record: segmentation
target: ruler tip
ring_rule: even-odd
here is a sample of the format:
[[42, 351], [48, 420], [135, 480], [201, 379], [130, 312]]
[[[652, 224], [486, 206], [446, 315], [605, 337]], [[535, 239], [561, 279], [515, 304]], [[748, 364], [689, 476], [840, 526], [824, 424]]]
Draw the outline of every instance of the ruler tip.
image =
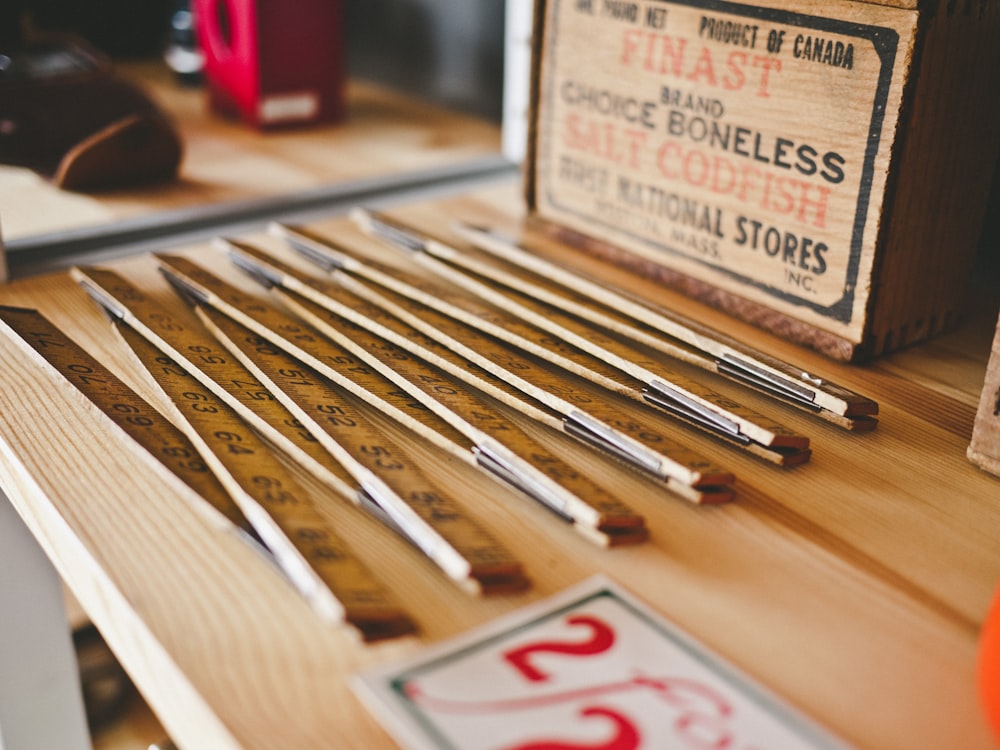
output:
[[352, 217], [360, 228], [364, 231], [399, 249], [414, 253], [420, 253], [427, 250], [427, 242], [422, 236], [395, 220], [382, 213], [367, 209], [356, 209], [357, 214], [352, 213]]
[[266, 230], [269, 235], [281, 239], [287, 239], [290, 233], [297, 231], [299, 229], [297, 226], [276, 221], [270, 221], [267, 225]]
[[206, 303], [209, 301], [205, 292], [194, 285], [182, 276], [177, 270], [167, 263], [162, 262], [163, 257], [157, 256], [160, 261], [159, 268], [161, 273], [171, 286], [188, 304], [193, 306]]
[[126, 311], [115, 300], [102, 290], [84, 270], [77, 268], [71, 270], [72, 277], [113, 323], [124, 320], [126, 316]]

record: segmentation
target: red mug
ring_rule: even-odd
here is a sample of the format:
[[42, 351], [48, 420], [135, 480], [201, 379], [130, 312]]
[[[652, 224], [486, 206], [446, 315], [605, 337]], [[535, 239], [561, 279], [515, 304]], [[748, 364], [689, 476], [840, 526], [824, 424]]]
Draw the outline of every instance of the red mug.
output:
[[237, 115], [259, 129], [337, 121], [344, 116], [344, 88], [346, 79], [342, 33], [342, 13], [338, 0], [194, 0], [193, 7], [199, 43], [205, 57], [204, 72], [212, 108], [220, 113]]

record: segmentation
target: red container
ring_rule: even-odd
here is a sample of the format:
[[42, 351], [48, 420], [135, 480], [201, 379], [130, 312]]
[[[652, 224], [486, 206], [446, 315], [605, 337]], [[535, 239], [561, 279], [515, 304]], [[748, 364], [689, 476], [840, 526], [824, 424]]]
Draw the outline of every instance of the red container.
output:
[[224, 114], [237, 115], [259, 129], [337, 121], [344, 115], [345, 66], [342, 39], [342, 13], [338, 0], [193, 0], [200, 46], [205, 54], [204, 73], [213, 110]]

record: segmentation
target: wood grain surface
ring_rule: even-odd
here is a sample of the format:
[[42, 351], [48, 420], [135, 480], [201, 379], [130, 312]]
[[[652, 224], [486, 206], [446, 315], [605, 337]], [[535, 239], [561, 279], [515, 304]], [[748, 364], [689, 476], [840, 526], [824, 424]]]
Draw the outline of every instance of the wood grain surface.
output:
[[[811, 437], [814, 454], [809, 465], [781, 470], [689, 430], [658, 423], [738, 475], [734, 503], [699, 508], [668, 494], [655, 483], [527, 422], [523, 427], [580, 464], [648, 519], [652, 540], [635, 548], [597, 549], [540, 508], [426, 445], [411, 440], [412, 449], [523, 562], [534, 587], [524, 594], [474, 599], [449, 582], [412, 549], [345, 502], [313, 486], [315, 500], [416, 620], [421, 635], [368, 647], [347, 631], [327, 629], [266, 563], [225, 531], [210, 527], [189, 506], [197, 498], [129, 445], [76, 393], [5, 342], [0, 368], [0, 482], [88, 613], [109, 641], [167, 730], [183, 748], [374, 748], [392, 743], [351, 692], [351, 675], [461, 632], [602, 571], [822, 725], [862, 749], [994, 747], [975, 694], [977, 635], [1000, 576], [1000, 482], [965, 460], [996, 315], [995, 308], [949, 335], [864, 367], [838, 365], [597, 260], [535, 236], [542, 254], [670, 307], [880, 401], [880, 426], [871, 434], [852, 434], [698, 371], [690, 375]], [[67, 274], [13, 282], [0, 290], [0, 304], [36, 307], [144, 394], [152, 394], [100, 313]], [[517, 185], [511, 183], [470, 196], [399, 207], [395, 214], [448, 240], [448, 223], [458, 218], [516, 232], [523, 226]], [[183, 309], [146, 255], [115, 262], [113, 268], [182, 313]], [[341, 219], [313, 226], [361, 250], [403, 262]], [[181, 251], [249, 290], [257, 289], [212, 248], [204, 244]], [[279, 251], [276, 238], [252, 237], [262, 245]], [[408, 436], [382, 420], [397, 440]]]

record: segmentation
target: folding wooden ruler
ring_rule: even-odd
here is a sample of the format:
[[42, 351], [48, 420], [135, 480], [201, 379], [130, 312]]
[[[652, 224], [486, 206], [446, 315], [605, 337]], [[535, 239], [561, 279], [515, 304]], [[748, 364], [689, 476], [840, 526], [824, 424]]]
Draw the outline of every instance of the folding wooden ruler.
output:
[[[494, 358], [502, 360], [504, 355], [491, 349], [480, 360], [505, 373], [502, 380], [477, 373], [465, 359], [382, 310], [345, 290], [350, 299], [336, 301], [337, 287], [311, 280], [248, 244], [226, 242], [235, 261], [265, 283], [285, 290], [278, 293], [327, 337], [415, 392], [424, 391], [423, 399], [430, 409], [442, 409], [441, 397], [468, 385], [518, 409], [522, 414], [575, 437], [665, 481], [668, 488], [695, 502], [720, 502], [731, 498], [732, 475], [647, 425], [625, 419], [619, 409], [608, 406], [542, 366], [526, 361], [511, 363], [518, 375], [490, 362]], [[446, 374], [451, 377], [447, 394], [434, 384]], [[433, 371], [413, 360], [415, 356], [439, 369]], [[395, 367], [406, 360], [409, 373], [400, 373]], [[533, 371], [535, 383], [528, 383], [519, 374], [530, 376]], [[590, 410], [605, 407], [597, 416]]]
[[[489, 298], [490, 290], [475, 288], [473, 278], [459, 280], [477, 296], [460, 295], [394, 267], [360, 258], [350, 251], [298, 228], [277, 226], [277, 231], [297, 250], [341, 279], [346, 273], [377, 285], [388, 292], [395, 310], [403, 310], [409, 323], [441, 342], [444, 328], [453, 331], [447, 345], [459, 352], [465, 342], [475, 341], [473, 348], [479, 350], [493, 338], [645, 406], [649, 406], [778, 465], [793, 466], [809, 460], [809, 439], [710, 390], [702, 385], [665, 370], [660, 364], [644, 360], [641, 354], [587, 326], [559, 318], [559, 310], [529, 311], [524, 300]], [[436, 264], [435, 259], [418, 254], [417, 259]], [[479, 300], [484, 297], [493, 307]]]
[[[484, 438], [468, 453], [492, 474], [539, 502], [588, 538], [604, 546], [636, 543], [647, 540], [648, 533], [643, 519], [611, 494], [524, 434], [507, 424], [498, 427], [503, 441]], [[333, 416], [321, 409], [322, 393], [332, 390], [325, 378], [251, 330], [209, 307], [199, 307], [197, 311], [213, 334], [244, 362], [272, 391], [283, 395], [288, 405], [315, 434], [322, 434], [322, 420], [343, 419], [342, 415]], [[510, 461], [509, 446], [514, 442], [520, 450], [514, 455], [530, 454], [533, 473], [527, 476], [520, 460]], [[379, 461], [382, 471], [391, 471], [396, 467], [391, 455], [384, 455]]]
[[[159, 257], [165, 273], [206, 308], [214, 308], [271, 341], [337, 384], [428, 439], [437, 439], [434, 420], [464, 437], [460, 444], [450, 446], [455, 455], [514, 487], [575, 525], [578, 530], [602, 544], [636, 543], [648, 537], [644, 519], [599, 485], [527, 435], [489, 401], [402, 350], [377, 340], [366, 347], [346, 346], [341, 338], [314, 330], [249, 296], [189, 261], [171, 256]], [[391, 400], [402, 388], [408, 395], [402, 403]], [[384, 364], [383, 357], [406, 374]], [[413, 401], [421, 406], [414, 412]]]
[[173, 396], [186, 423], [194, 429], [183, 432], [35, 310], [0, 308], [1, 329], [16, 345], [27, 346], [85, 396], [131, 438], [192, 487], [212, 508], [238, 526], [253, 529], [264, 543], [280, 569], [321, 618], [330, 623], [349, 622], [368, 640], [397, 636], [415, 630], [408, 617], [303, 496], [296, 482], [240, 420], [174, 363], [129, 330], [122, 331], [144, 366]]
[[472, 274], [480, 281], [521, 293], [649, 347], [752, 388], [849, 430], [863, 432], [877, 427], [878, 404], [871, 399], [733, 339], [702, 324], [566, 269], [523, 247], [498, 232], [461, 223], [455, 231], [486, 255], [461, 250], [419, 233], [389, 217], [368, 213], [363, 220], [375, 222], [400, 242], [409, 243], [410, 249], [428, 254], [442, 262]]
[[[319, 466], [328, 482], [332, 467], [343, 476], [337, 487], [348, 487], [347, 497], [406, 538], [455, 582], [472, 591], [488, 593], [521, 590], [528, 585], [520, 564], [500, 542], [462, 510], [449, 494], [432, 482], [401, 447], [393, 444], [352, 404], [332, 393], [323, 405], [330, 418], [323, 425], [326, 438], [321, 442], [238, 360], [201, 327], [188, 325], [114, 272], [100, 269], [74, 268], [73, 275], [109, 314], [145, 338], [260, 432], [312, 472]], [[391, 463], [392, 473], [384, 470]]]

